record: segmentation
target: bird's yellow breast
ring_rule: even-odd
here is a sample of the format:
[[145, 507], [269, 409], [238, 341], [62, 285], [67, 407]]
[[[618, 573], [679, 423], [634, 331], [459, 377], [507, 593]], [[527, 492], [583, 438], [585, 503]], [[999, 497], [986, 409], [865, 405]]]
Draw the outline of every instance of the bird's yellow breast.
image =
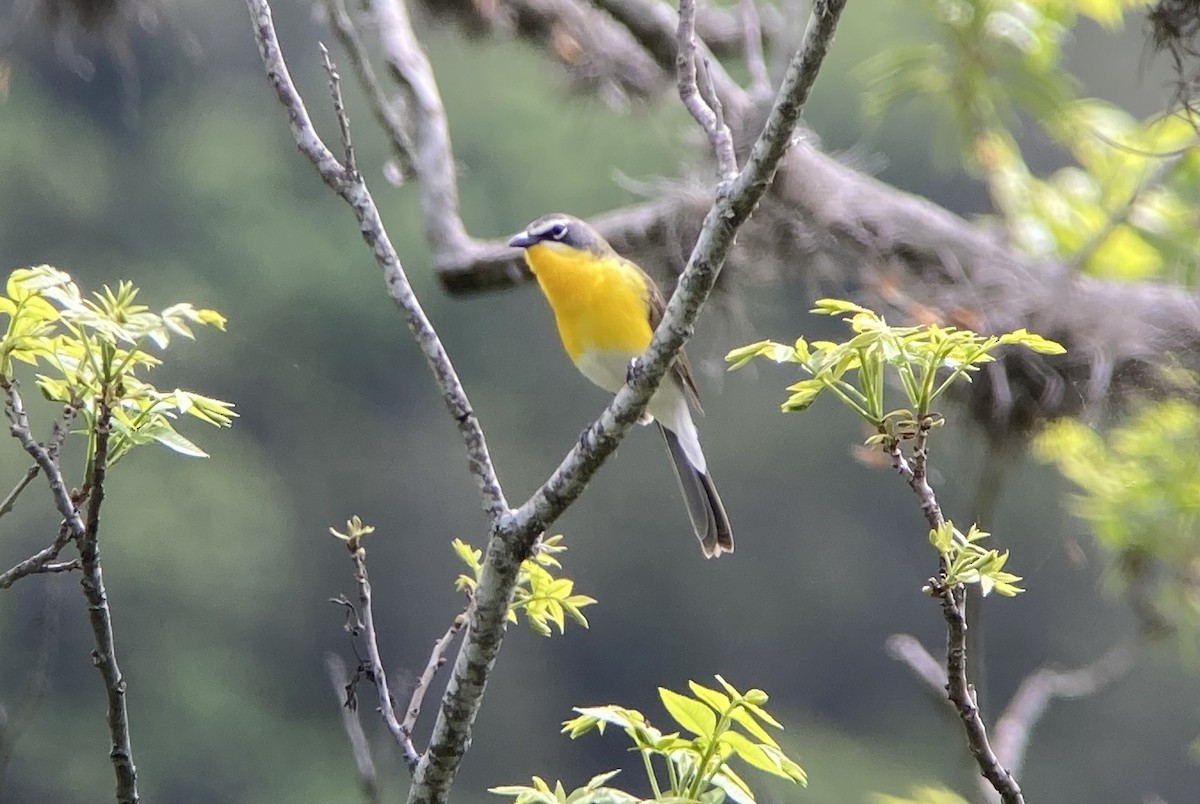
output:
[[652, 334], [649, 322], [648, 290], [645, 276], [638, 269], [615, 256], [599, 256], [591, 252], [554, 244], [540, 243], [526, 248], [526, 259], [553, 311], [564, 347], [572, 361], [578, 364], [583, 354], [595, 351], [617, 353], [631, 357], [641, 354], [649, 344]]

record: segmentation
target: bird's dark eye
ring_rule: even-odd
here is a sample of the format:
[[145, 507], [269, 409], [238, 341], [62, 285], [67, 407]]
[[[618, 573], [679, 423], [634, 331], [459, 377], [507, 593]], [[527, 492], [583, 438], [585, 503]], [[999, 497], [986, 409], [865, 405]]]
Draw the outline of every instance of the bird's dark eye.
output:
[[548, 234], [551, 238], [558, 241], [562, 241], [568, 233], [568, 225], [562, 222], [557, 222], [550, 227]]

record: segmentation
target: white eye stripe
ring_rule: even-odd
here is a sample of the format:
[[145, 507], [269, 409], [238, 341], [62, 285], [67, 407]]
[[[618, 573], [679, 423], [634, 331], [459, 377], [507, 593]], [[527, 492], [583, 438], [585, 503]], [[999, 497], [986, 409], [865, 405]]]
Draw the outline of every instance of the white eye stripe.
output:
[[561, 241], [568, 235], [569, 229], [567, 222], [559, 220], [547, 222], [530, 231], [531, 236], [542, 238], [549, 238], [557, 241]]

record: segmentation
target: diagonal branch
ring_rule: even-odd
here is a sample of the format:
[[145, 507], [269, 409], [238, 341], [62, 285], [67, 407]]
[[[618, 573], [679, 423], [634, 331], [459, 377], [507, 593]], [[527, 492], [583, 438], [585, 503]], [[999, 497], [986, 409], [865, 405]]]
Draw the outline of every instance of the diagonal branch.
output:
[[412, 290], [397, 253], [389, 238], [376, 205], [361, 175], [349, 173], [339, 162], [317, 133], [287, 68], [278, 41], [268, 0], [247, 0], [256, 39], [267, 76], [280, 102], [288, 113], [293, 135], [301, 152], [307, 157], [327, 185], [353, 208], [363, 238], [383, 271], [389, 294], [402, 313], [434, 376], [444, 401], [464, 440], [471, 472], [480, 490], [484, 510], [492, 523], [496, 522], [509, 510], [488, 451], [485, 437], [455, 370], [441, 341]]
[[435, 642], [426, 665], [412, 692], [404, 720], [400, 726], [411, 736], [419, 717], [425, 696], [437, 672], [445, 663], [447, 651], [454, 639], [470, 619], [474, 603], [469, 603], [467, 607], [457, 616], [442, 637]]
[[26, 472], [0, 504], [0, 517], [12, 511], [16, 501], [19, 496], [25, 489], [37, 476], [40, 470], [40, 466], [35, 463]]
[[1137, 642], [1130, 640], [1115, 645], [1091, 663], [1071, 670], [1043, 667], [1024, 678], [995, 725], [993, 741], [996, 752], [1014, 774], [1020, 772], [1026, 755], [1030, 734], [1042, 717], [1053, 700], [1081, 698], [1093, 695], [1126, 675], [1132, 668], [1137, 655]]

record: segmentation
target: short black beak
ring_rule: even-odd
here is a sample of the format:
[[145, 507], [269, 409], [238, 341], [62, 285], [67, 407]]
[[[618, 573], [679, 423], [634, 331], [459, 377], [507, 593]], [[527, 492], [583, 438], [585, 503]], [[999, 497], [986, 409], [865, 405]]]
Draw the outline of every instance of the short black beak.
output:
[[512, 237], [508, 242], [509, 247], [526, 248], [533, 245], [539, 241], [535, 238], [531, 237], [527, 232], [522, 232]]

